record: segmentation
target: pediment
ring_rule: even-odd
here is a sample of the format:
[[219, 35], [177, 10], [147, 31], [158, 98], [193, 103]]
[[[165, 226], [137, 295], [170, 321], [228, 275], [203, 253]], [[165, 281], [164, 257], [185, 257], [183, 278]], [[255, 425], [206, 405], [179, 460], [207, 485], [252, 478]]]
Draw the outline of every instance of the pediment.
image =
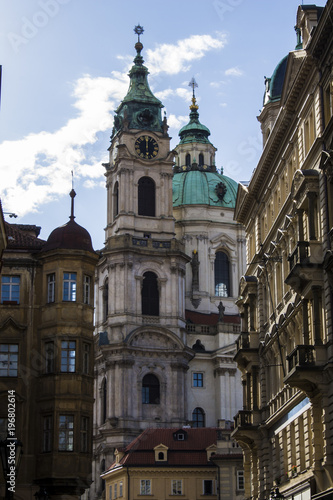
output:
[[26, 326], [17, 322], [10, 316], [0, 323], [0, 331], [1, 333], [6, 332], [20, 332], [22, 333], [25, 329], [26, 331]]
[[140, 327], [140, 328], [131, 333], [128, 338], [128, 345], [134, 347], [145, 348], [150, 350], [154, 349], [161, 350], [183, 350], [184, 346], [180, 339], [172, 332], [162, 329], [157, 329], [145, 327]]

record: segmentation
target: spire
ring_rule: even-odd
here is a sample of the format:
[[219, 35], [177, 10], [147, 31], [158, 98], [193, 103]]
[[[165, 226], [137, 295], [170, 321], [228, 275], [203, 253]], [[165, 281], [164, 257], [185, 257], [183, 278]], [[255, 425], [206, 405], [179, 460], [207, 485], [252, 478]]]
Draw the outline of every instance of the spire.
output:
[[69, 195], [71, 198], [71, 213], [70, 217], [69, 217], [71, 221], [74, 221], [75, 216], [74, 215], [74, 199], [76, 195], [76, 193], [74, 189], [74, 185], [73, 170], [71, 171], [72, 179], [72, 188], [69, 194]]
[[163, 124], [161, 114], [162, 103], [153, 94], [148, 83], [148, 69], [144, 65], [144, 60], [141, 54], [143, 47], [140, 38], [144, 31], [142, 26], [138, 25], [133, 29], [139, 38], [135, 44], [136, 55], [134, 59], [134, 64], [129, 72], [130, 82], [129, 88], [127, 94], [120, 104], [115, 113], [114, 126], [112, 135], [113, 137], [119, 130], [138, 129], [163, 132]]

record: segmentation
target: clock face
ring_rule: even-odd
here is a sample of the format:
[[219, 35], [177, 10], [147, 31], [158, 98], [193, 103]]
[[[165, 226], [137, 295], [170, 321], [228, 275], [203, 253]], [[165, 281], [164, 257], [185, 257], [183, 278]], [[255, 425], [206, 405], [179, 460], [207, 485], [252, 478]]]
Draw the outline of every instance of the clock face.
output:
[[143, 159], [152, 159], [156, 157], [158, 153], [159, 150], [157, 142], [151, 137], [147, 135], [143, 135], [145, 136], [141, 136], [136, 140], [135, 145], [135, 150], [138, 156]]

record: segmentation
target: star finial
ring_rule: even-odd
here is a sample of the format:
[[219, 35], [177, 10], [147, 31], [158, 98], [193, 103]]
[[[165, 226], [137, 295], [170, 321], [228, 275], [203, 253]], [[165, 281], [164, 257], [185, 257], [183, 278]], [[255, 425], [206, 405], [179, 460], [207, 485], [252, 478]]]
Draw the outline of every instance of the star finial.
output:
[[138, 36], [138, 42], [140, 42], [140, 35], [143, 34], [144, 30], [142, 26], [139, 23], [136, 27], [135, 25], [134, 31]]

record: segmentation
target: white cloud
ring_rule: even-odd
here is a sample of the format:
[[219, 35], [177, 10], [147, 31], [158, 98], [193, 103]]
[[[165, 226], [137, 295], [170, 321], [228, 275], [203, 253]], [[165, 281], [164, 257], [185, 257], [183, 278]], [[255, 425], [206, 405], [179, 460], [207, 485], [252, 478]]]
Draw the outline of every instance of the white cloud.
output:
[[174, 128], [178, 130], [189, 121], [189, 117], [187, 116], [180, 116], [182, 115], [177, 116], [173, 114], [170, 114], [168, 117], [168, 124], [170, 128]]
[[[71, 184], [71, 171], [73, 170], [76, 179], [81, 179], [85, 187], [92, 188], [96, 185], [104, 185], [102, 160], [97, 150], [98, 133], [112, 130], [113, 121], [112, 112], [126, 94], [129, 83], [127, 66], [124, 72], [113, 72], [110, 77], [93, 78], [89, 75], [85, 75], [73, 84], [73, 93], [75, 114], [60, 128], [54, 132], [44, 130], [38, 133], [32, 133], [19, 140], [3, 142], [0, 146], [0, 173], [1, 177], [0, 196], [7, 211], [13, 211], [21, 216], [38, 210], [42, 204], [57, 199], [60, 195], [67, 194]], [[174, 74], [185, 71], [194, 60], [201, 59], [210, 50], [223, 48], [226, 42], [225, 35], [218, 34], [215, 38], [209, 35], [194, 35], [173, 45], [162, 44], [155, 49], [147, 51], [147, 65], [151, 73], [159, 74], [163, 72]], [[166, 99], [176, 95], [190, 103], [191, 93], [190, 89], [180, 87], [175, 90], [167, 89], [155, 93], [161, 98]], [[188, 116], [176, 116], [172, 114], [168, 117], [169, 127], [178, 129], [188, 122]], [[122, 58], [126, 66], [130, 64], [127, 56]], [[160, 78], [159, 86], [164, 82]]]
[[163, 44], [154, 49], [147, 49], [147, 64], [151, 73], [159, 73], [176, 74], [190, 69], [190, 62], [200, 59], [204, 56], [206, 52], [215, 49], [220, 49], [224, 47], [226, 43], [226, 35], [219, 32], [215, 38], [210, 35], [193, 35], [186, 39], [178, 41], [176, 44]]
[[230, 68], [225, 71], [225, 75], [228, 76], [233, 76], [238, 77], [243, 75], [243, 71], [241, 70], [237, 67], [232, 67], [234, 68]]

